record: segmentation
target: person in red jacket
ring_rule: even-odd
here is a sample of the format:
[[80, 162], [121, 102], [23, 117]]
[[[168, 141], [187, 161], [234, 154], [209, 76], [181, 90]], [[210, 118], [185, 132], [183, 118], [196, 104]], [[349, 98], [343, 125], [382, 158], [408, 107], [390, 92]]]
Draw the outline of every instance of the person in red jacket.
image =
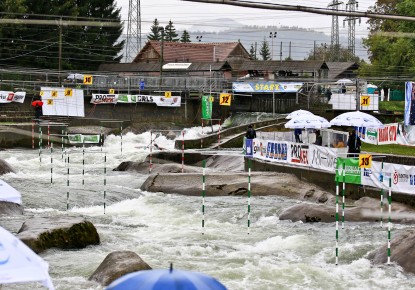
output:
[[35, 119], [38, 120], [39, 120], [42, 115], [42, 109], [43, 103], [40, 98], [41, 97], [36, 97], [34, 101], [32, 103], [33, 108], [34, 106], [35, 114]]

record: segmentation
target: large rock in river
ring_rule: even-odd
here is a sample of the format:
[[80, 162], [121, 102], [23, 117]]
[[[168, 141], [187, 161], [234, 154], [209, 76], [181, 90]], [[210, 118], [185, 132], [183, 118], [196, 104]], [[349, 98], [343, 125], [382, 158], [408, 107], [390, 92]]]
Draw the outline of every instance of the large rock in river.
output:
[[23, 213], [23, 207], [19, 204], [11, 202], [4, 201], [0, 201], [0, 215], [22, 215]]
[[[415, 229], [408, 229], [406, 232], [397, 237], [392, 240], [391, 245], [391, 262], [396, 263], [401, 266], [404, 270], [408, 272], [415, 273], [415, 262], [414, 264], [415, 256]], [[386, 244], [368, 257], [373, 261], [374, 264], [383, 264], [387, 263], [387, 246]]]
[[99, 283], [104, 286], [107, 286], [115, 280], [127, 274], [138, 271], [143, 270], [148, 270], [153, 269], [145, 262], [135, 253], [131, 251], [116, 251], [109, 254], [94, 272], [90, 277], [89, 280], [95, 281]]
[[100, 243], [100, 239], [95, 227], [91, 222], [79, 217], [57, 217], [41, 218], [32, 218], [24, 222], [18, 233], [17, 237], [21, 240], [34, 251], [37, 253], [44, 251], [51, 248], [68, 249], [79, 249], [84, 248], [89, 245], [96, 245]]
[[[141, 162], [125, 161], [116, 167], [113, 171], [132, 171], [140, 173], [145, 174], [149, 173], [149, 169], [150, 167], [148, 162]], [[175, 163], [153, 163], [152, 166], [152, 173], [182, 173], [182, 165]], [[202, 170], [201, 168], [190, 166], [185, 165], [183, 169], [185, 173], [190, 173], [201, 172]]]
[[10, 165], [5, 161], [1, 159], [0, 160], [0, 175], [3, 175], [7, 173], [14, 172], [14, 171]]

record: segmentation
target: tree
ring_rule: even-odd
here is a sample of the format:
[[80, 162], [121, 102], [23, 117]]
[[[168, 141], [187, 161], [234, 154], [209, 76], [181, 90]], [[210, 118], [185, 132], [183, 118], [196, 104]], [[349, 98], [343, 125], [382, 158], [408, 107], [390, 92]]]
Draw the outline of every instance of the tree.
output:
[[178, 42], [179, 40], [178, 35], [172, 21], [170, 19], [168, 25], [166, 25], [165, 30], [165, 34], [164, 32], [165, 38], [165, 40], [169, 42]]
[[180, 39], [180, 42], [186, 43], [190, 43], [191, 42], [190, 38], [190, 34], [185, 30], [184, 30]]
[[[0, 48], [1, 59], [0, 63], [6, 65], [24, 66], [51, 69], [58, 69], [60, 62], [62, 70], [96, 70], [102, 62], [119, 62], [122, 57], [120, 53], [123, 49], [124, 41], [118, 41], [122, 33], [123, 28], [120, 17], [120, 9], [116, 9], [115, 0], [58, 0], [54, 1], [42, 0], [3, 1], [2, 4], [10, 2], [12, 6], [20, 8], [24, 7], [24, 14], [17, 14], [13, 17], [18, 18], [42, 20], [52, 20], [51, 15], [55, 15], [56, 25], [14, 25], [14, 29], [3, 30]], [[65, 20], [80, 21], [101, 19], [105, 21], [110, 20], [115, 23], [116, 27], [70, 26], [59, 26], [60, 19]]]
[[150, 33], [147, 37], [148, 40], [160, 41], [161, 39], [161, 35], [159, 23], [157, 19], [158, 18], [155, 18], [152, 25], [150, 29]]
[[[407, 21], [399, 21], [376, 19], [372, 19], [368, 21], [370, 28], [370, 32], [367, 39], [364, 39], [363, 43], [369, 52], [369, 58], [372, 64], [362, 64], [359, 70], [359, 75], [365, 77], [373, 76], [380, 77], [395, 77], [407, 79], [412, 79], [415, 75], [415, 41], [412, 37], [406, 38], [405, 32], [412, 34], [415, 28], [415, 23]], [[413, 0], [378, 0], [376, 4], [369, 12], [395, 14], [400, 15], [415, 16], [415, 4]]]
[[250, 51], [249, 49], [249, 54], [251, 58], [251, 59], [256, 60], [257, 60], [256, 51], [255, 46], [254, 48], [254, 44], [251, 44]]
[[267, 42], [264, 37], [264, 41], [262, 43], [260, 51], [260, 55], [264, 61], [269, 60], [270, 60], [271, 54], [270, 56], [270, 51], [268, 42]]
[[347, 48], [341, 47], [341, 46], [337, 48], [330, 45], [329, 47], [327, 44], [322, 43], [322, 44], [309, 52], [307, 57], [306, 60], [319, 60], [328, 62], [329, 61], [347, 62], [349, 61], [360, 62], [360, 58], [356, 56], [352, 55], [352, 54]]

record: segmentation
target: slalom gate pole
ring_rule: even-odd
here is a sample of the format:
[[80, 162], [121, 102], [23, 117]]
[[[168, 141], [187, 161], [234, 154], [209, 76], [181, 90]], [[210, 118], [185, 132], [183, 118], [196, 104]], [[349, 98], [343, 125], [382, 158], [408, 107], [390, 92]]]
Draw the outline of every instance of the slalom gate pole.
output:
[[205, 180], [206, 182], [205, 176], [205, 172], [206, 162], [207, 161], [203, 160], [203, 166], [202, 183], [202, 235], [204, 234], [205, 220], [205, 201], [206, 189], [206, 185]]
[[345, 213], [345, 186], [346, 182], [345, 181], [345, 174], [346, 176], [345, 169], [345, 163], [343, 163], [343, 176], [342, 193], [342, 229], [344, 229]]
[[[384, 192], [383, 188], [381, 188], [380, 195], [380, 226], [383, 227], [383, 206], [384, 196]], [[380, 182], [383, 182], [383, 168], [384, 164], [383, 161], [382, 161], [380, 177]]]
[[219, 123], [218, 138], [218, 149], [220, 149], [221, 135], [220, 136], [221, 130], [221, 122], [219, 119]]
[[104, 154], [104, 184], [103, 182], [104, 186], [103, 189], [104, 205], [104, 214], [106, 214], [106, 163], [107, 159], [106, 152]]
[[103, 145], [104, 141], [103, 134], [103, 127], [101, 124], [100, 130], [100, 134], [101, 148], [101, 152], [103, 149]]
[[184, 173], [184, 131], [182, 131], [182, 173]]
[[336, 240], [335, 257], [335, 265], [338, 265], [338, 249], [339, 231], [339, 183], [337, 179], [336, 180], [336, 212], [335, 216], [336, 222], [335, 228], [336, 226]]
[[247, 221], [248, 229], [248, 235], [250, 232], [249, 233], [250, 227], [250, 220], [251, 202], [251, 167], [251, 159], [248, 159], [248, 208], [247, 206], [248, 212], [248, 217]]
[[383, 208], [384, 194], [383, 189], [381, 189], [380, 194], [380, 227], [383, 227]]
[[390, 265], [391, 261], [391, 212], [392, 194], [391, 186], [392, 182], [392, 175], [389, 180], [389, 186], [388, 205], [388, 241], [387, 260], [387, 264]]
[[201, 136], [202, 134], [201, 139], [201, 147], [200, 147], [202, 150], [203, 146], [203, 133], [204, 123], [202, 118], [202, 122], [201, 126], [202, 124], [201, 128], [202, 126], [202, 131]]
[[42, 137], [42, 130], [40, 124], [39, 126], [39, 133], [38, 137], [39, 141], [39, 160], [40, 164], [42, 162], [41, 159], [41, 151], [42, 141], [41, 143]]
[[149, 162], [149, 172], [151, 175], [152, 167], [152, 149], [153, 143], [152, 134], [152, 130], [150, 130], [150, 147], [149, 145], [150, 149]]
[[35, 121], [32, 121], [32, 149], [34, 149], [35, 145], [34, 146], [34, 141], [35, 137], [34, 139], [35, 132], [34, 134]]
[[120, 134], [121, 142], [120, 140], [121, 144], [121, 156], [123, 153], [123, 134], [122, 133], [123, 127], [121, 122], [120, 129]]
[[53, 182], [53, 142], [52, 145], [50, 148], [50, 174], [51, 172], [50, 181], [51, 185]]
[[48, 121], [47, 132], [47, 145], [49, 149], [50, 146], [50, 121]]
[[70, 175], [70, 167], [69, 169], [70, 163], [70, 157], [68, 152], [67, 159], [67, 210], [69, 210], [69, 197], [70, 181], [69, 177]]
[[84, 179], [85, 173], [85, 150], [84, 143], [83, 141], [82, 156], [82, 185], [85, 185]]
[[63, 159], [64, 145], [64, 130], [63, 128], [65, 127], [62, 127], [61, 134], [62, 132], [61, 137], [61, 154], [62, 152], [61, 156], [61, 159]]

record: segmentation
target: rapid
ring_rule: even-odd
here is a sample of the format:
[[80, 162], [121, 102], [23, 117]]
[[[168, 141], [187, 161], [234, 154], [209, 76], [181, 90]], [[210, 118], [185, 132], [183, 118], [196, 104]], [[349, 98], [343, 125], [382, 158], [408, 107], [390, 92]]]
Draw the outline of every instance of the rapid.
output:
[[[168, 268], [171, 261], [176, 269], [199, 271], [215, 277], [231, 290], [253, 289], [257, 290], [294, 289], [415, 289], [415, 276], [404, 272], [396, 264], [375, 266], [368, 260], [367, 255], [387, 242], [387, 228], [375, 223], [347, 223], [347, 208], [345, 229], [340, 229], [339, 248], [339, 265], [335, 265], [335, 224], [280, 221], [278, 215], [281, 210], [300, 201], [277, 196], [256, 197], [253, 186], [251, 201], [251, 227], [247, 228], [247, 197], [209, 197], [208, 191], [205, 200], [205, 228], [202, 229], [201, 197], [146, 192], [139, 189], [148, 175], [131, 172], [111, 171], [123, 161], [143, 161], [149, 153], [150, 132], [140, 134], [128, 133], [122, 137], [122, 153], [120, 136], [109, 135], [103, 147], [87, 147], [83, 155], [82, 148], [68, 148], [63, 152], [58, 148], [41, 150], [41, 163], [38, 149], [16, 149], [0, 151], [0, 158], [8, 162], [16, 172], [3, 175], [2, 179], [21, 192], [25, 211], [24, 216], [0, 216], [0, 224], [11, 232], [17, 233], [23, 221], [32, 217], [53, 216], [83, 216], [94, 224], [101, 238], [101, 244], [78, 250], [66, 250], [50, 249], [40, 255], [49, 263], [49, 272], [56, 289], [105, 289], [95, 282], [87, 281], [89, 277], [109, 253], [119, 250], [134, 251], [153, 268]], [[27, 284], [1, 285], [0, 289], [44, 289], [40, 282]], [[174, 151], [174, 142], [160, 135], [156, 141], [159, 146]], [[186, 129], [185, 139], [200, 135], [201, 127]], [[409, 226], [393, 224], [392, 235], [396, 235]], [[70, 157], [69, 166], [65, 159], [65, 155]], [[238, 148], [232, 154], [243, 151]]]

